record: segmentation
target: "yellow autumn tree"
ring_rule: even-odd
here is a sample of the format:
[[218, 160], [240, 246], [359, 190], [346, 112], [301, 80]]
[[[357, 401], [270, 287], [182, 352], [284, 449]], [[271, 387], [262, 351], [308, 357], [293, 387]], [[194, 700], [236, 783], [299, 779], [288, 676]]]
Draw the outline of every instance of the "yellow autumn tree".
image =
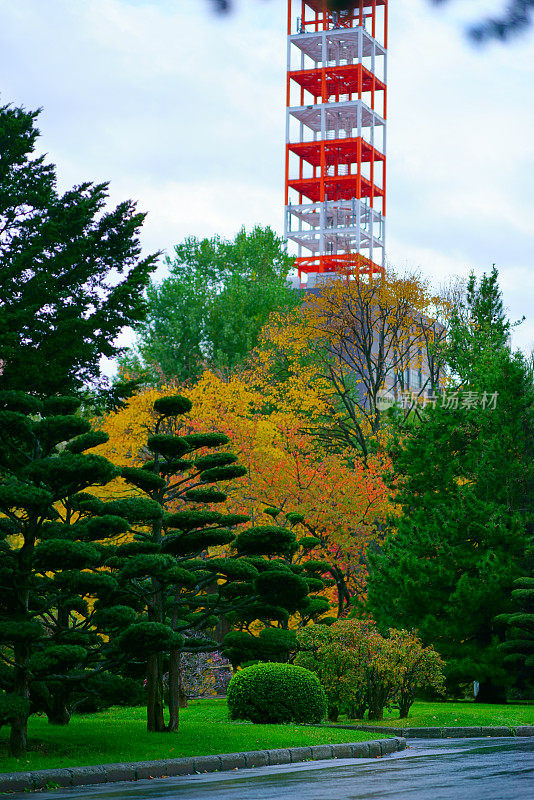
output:
[[349, 276], [332, 276], [314, 292], [307, 295], [303, 304], [288, 315], [276, 314], [271, 317], [251, 358], [247, 378], [261, 393], [266, 403], [279, 410], [291, 410], [308, 419], [310, 430], [331, 449], [357, 450], [366, 463], [370, 453], [383, 445], [384, 428], [379, 399], [384, 390], [389, 390], [397, 396], [409, 394], [412, 409], [419, 397], [437, 390], [444, 371], [439, 347], [445, 336], [447, 315], [450, 305], [446, 298], [432, 293], [428, 282], [415, 274], [398, 275], [391, 271], [376, 280], [353, 279]]
[[[245, 476], [223, 488], [228, 495], [227, 510], [232, 513], [247, 513], [255, 524], [265, 522], [265, 509], [272, 516], [298, 514], [304, 516], [300, 537], [309, 539], [307, 558], [323, 561], [329, 566], [324, 572], [332, 584], [327, 596], [335, 603], [338, 616], [345, 613], [352, 598], [365, 594], [367, 548], [371, 543], [379, 540], [385, 518], [393, 509], [381, 475], [388, 465], [384, 455], [370, 454], [366, 466], [342, 452], [318, 454], [314, 437], [304, 431], [309, 417], [307, 408], [298, 414], [287, 408], [270, 408], [262, 391], [237, 375], [226, 382], [211, 372], [205, 372], [196, 386], [183, 388], [179, 391], [191, 399], [194, 409], [181, 420], [190, 431], [219, 431], [228, 435], [241, 464], [248, 468]], [[137, 465], [144, 460], [143, 445], [152, 423], [152, 407], [156, 397], [177, 392], [175, 387], [165, 389], [148, 389], [133, 396], [123, 409], [104, 418], [100, 425], [110, 437], [100, 452], [120, 465]]]

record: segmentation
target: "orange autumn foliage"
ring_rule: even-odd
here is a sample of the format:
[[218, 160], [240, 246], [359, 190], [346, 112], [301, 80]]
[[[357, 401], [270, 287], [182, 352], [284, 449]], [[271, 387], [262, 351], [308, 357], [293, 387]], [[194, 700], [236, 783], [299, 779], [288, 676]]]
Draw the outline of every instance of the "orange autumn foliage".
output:
[[[381, 526], [387, 515], [393, 511], [381, 474], [389, 466], [384, 456], [370, 455], [366, 468], [360, 461], [353, 462], [343, 453], [318, 455], [313, 437], [303, 431], [303, 418], [287, 410], [264, 413], [264, 395], [238, 376], [226, 381], [206, 371], [197, 385], [179, 390], [193, 401], [193, 410], [182, 419], [187, 431], [221, 431], [230, 437], [232, 448], [248, 471], [245, 476], [223, 488], [228, 492], [227, 511], [250, 514], [253, 524], [265, 524], [264, 508], [273, 506], [283, 514], [298, 513], [304, 516], [305, 522], [298, 535], [318, 538], [317, 545], [308, 553], [311, 559], [328, 561], [333, 585], [329, 592], [330, 599], [337, 604], [337, 613], [345, 612], [350, 596], [363, 596], [365, 589], [367, 547], [380, 538]], [[130, 399], [125, 408], [104, 418], [100, 426], [109, 434], [110, 440], [98, 450], [119, 465], [138, 465], [143, 459], [143, 445], [151, 426], [151, 407], [158, 396], [177, 393], [176, 387], [144, 390]]]

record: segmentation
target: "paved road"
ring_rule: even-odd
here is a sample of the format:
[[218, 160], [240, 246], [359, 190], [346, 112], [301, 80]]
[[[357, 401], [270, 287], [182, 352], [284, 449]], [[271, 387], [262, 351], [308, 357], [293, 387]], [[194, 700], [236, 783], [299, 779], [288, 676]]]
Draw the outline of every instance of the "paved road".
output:
[[172, 778], [71, 789], [63, 789], [53, 792], [11, 795], [12, 800], [27, 800], [38, 797], [42, 800], [167, 800], [285, 800], [383, 800], [388, 798], [416, 800], [531, 800], [534, 796], [534, 739], [501, 739], [435, 740], [411, 740], [408, 750], [378, 759], [336, 760]]

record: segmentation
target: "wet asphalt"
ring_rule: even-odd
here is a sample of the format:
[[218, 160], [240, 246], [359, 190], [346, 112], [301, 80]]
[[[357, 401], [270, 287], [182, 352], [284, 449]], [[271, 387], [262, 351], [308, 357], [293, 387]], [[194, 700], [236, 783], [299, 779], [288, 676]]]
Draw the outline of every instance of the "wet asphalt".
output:
[[529, 738], [409, 740], [407, 750], [377, 759], [343, 759], [188, 776], [58, 790], [51, 792], [11, 794], [12, 800], [64, 800], [172, 800], [300, 800], [381, 800], [388, 798], [418, 800], [534, 800], [534, 738]]

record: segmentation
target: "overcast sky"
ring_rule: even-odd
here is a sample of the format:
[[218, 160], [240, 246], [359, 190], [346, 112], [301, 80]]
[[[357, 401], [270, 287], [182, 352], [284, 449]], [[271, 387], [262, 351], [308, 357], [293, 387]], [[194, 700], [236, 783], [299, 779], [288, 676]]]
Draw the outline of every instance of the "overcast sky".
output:
[[[0, 0], [0, 102], [42, 108], [41, 147], [57, 165], [61, 187], [87, 180], [110, 180], [112, 201], [133, 197], [148, 214], [142, 238], [146, 250], [170, 249], [186, 235], [232, 237], [241, 225], [268, 224], [282, 233], [285, 117], [286, 0], [235, 0], [235, 12], [225, 17], [212, 14], [209, 0]], [[391, 0], [388, 77], [388, 260], [399, 267], [417, 267], [437, 283], [450, 276], [488, 270], [495, 261], [500, 271], [505, 300], [512, 318], [528, 317], [514, 337], [515, 344], [529, 350], [534, 341], [534, 30], [509, 43], [474, 48], [463, 34], [463, 24], [483, 12], [502, 8], [505, 0], [454, 0], [437, 10], [426, 0]]]

